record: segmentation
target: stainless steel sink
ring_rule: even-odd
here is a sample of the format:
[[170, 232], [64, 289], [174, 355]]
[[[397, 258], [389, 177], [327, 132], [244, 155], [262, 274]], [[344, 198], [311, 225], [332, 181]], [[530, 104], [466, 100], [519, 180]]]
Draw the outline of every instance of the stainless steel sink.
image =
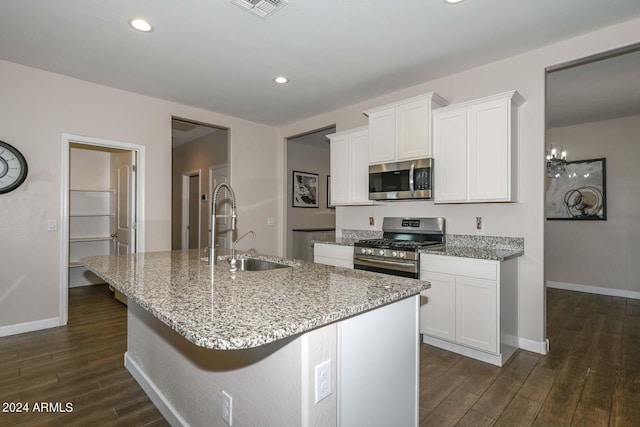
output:
[[285, 268], [291, 267], [290, 265], [282, 264], [264, 260], [252, 258], [236, 258], [236, 265], [239, 271], [262, 271]]

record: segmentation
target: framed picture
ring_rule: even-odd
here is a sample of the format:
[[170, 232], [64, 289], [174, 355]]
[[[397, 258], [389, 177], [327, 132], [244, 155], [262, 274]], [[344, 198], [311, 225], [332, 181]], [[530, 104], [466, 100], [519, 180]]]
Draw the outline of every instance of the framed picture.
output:
[[319, 175], [317, 174], [295, 171], [293, 171], [293, 180], [292, 203], [292, 207], [315, 208], [319, 207], [318, 200], [318, 190], [319, 184], [318, 179]]
[[546, 216], [548, 220], [606, 220], [606, 158], [594, 159], [567, 162], [566, 169], [564, 173], [558, 177], [552, 178], [546, 191]]
[[333, 209], [336, 207], [335, 206], [331, 204], [331, 176], [329, 175], [327, 175], [327, 202], [326, 204], [327, 208]]

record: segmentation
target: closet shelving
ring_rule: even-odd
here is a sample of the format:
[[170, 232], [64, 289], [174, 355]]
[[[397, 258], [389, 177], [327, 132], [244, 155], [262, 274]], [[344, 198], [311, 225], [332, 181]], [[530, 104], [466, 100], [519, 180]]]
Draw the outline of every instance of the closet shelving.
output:
[[114, 201], [115, 189], [71, 189], [69, 193], [70, 214], [69, 219], [69, 267], [83, 267], [78, 260], [83, 257], [94, 255], [105, 255], [113, 253], [113, 237], [115, 222], [115, 205]]

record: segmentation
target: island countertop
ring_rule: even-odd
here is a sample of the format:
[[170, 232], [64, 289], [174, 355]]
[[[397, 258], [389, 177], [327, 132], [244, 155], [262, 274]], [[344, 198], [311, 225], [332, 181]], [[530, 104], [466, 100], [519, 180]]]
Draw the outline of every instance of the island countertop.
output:
[[257, 255], [249, 257], [289, 264], [293, 267], [263, 271], [241, 271], [232, 275], [225, 261], [212, 268], [201, 259], [207, 255], [201, 250], [196, 250], [137, 253], [129, 255], [112, 255], [87, 257], [80, 260], [87, 268], [191, 342], [204, 348], [222, 350], [236, 350], [259, 346], [311, 330], [417, 294], [421, 291], [429, 288], [428, 282], [381, 274], [311, 263]]

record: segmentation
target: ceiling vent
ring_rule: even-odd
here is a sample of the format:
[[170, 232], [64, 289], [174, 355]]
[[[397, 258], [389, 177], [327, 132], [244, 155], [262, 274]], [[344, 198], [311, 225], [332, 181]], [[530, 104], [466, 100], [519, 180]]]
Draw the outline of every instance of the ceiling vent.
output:
[[243, 9], [264, 20], [269, 16], [276, 12], [288, 4], [288, 0], [232, 0], [232, 3], [236, 4]]

